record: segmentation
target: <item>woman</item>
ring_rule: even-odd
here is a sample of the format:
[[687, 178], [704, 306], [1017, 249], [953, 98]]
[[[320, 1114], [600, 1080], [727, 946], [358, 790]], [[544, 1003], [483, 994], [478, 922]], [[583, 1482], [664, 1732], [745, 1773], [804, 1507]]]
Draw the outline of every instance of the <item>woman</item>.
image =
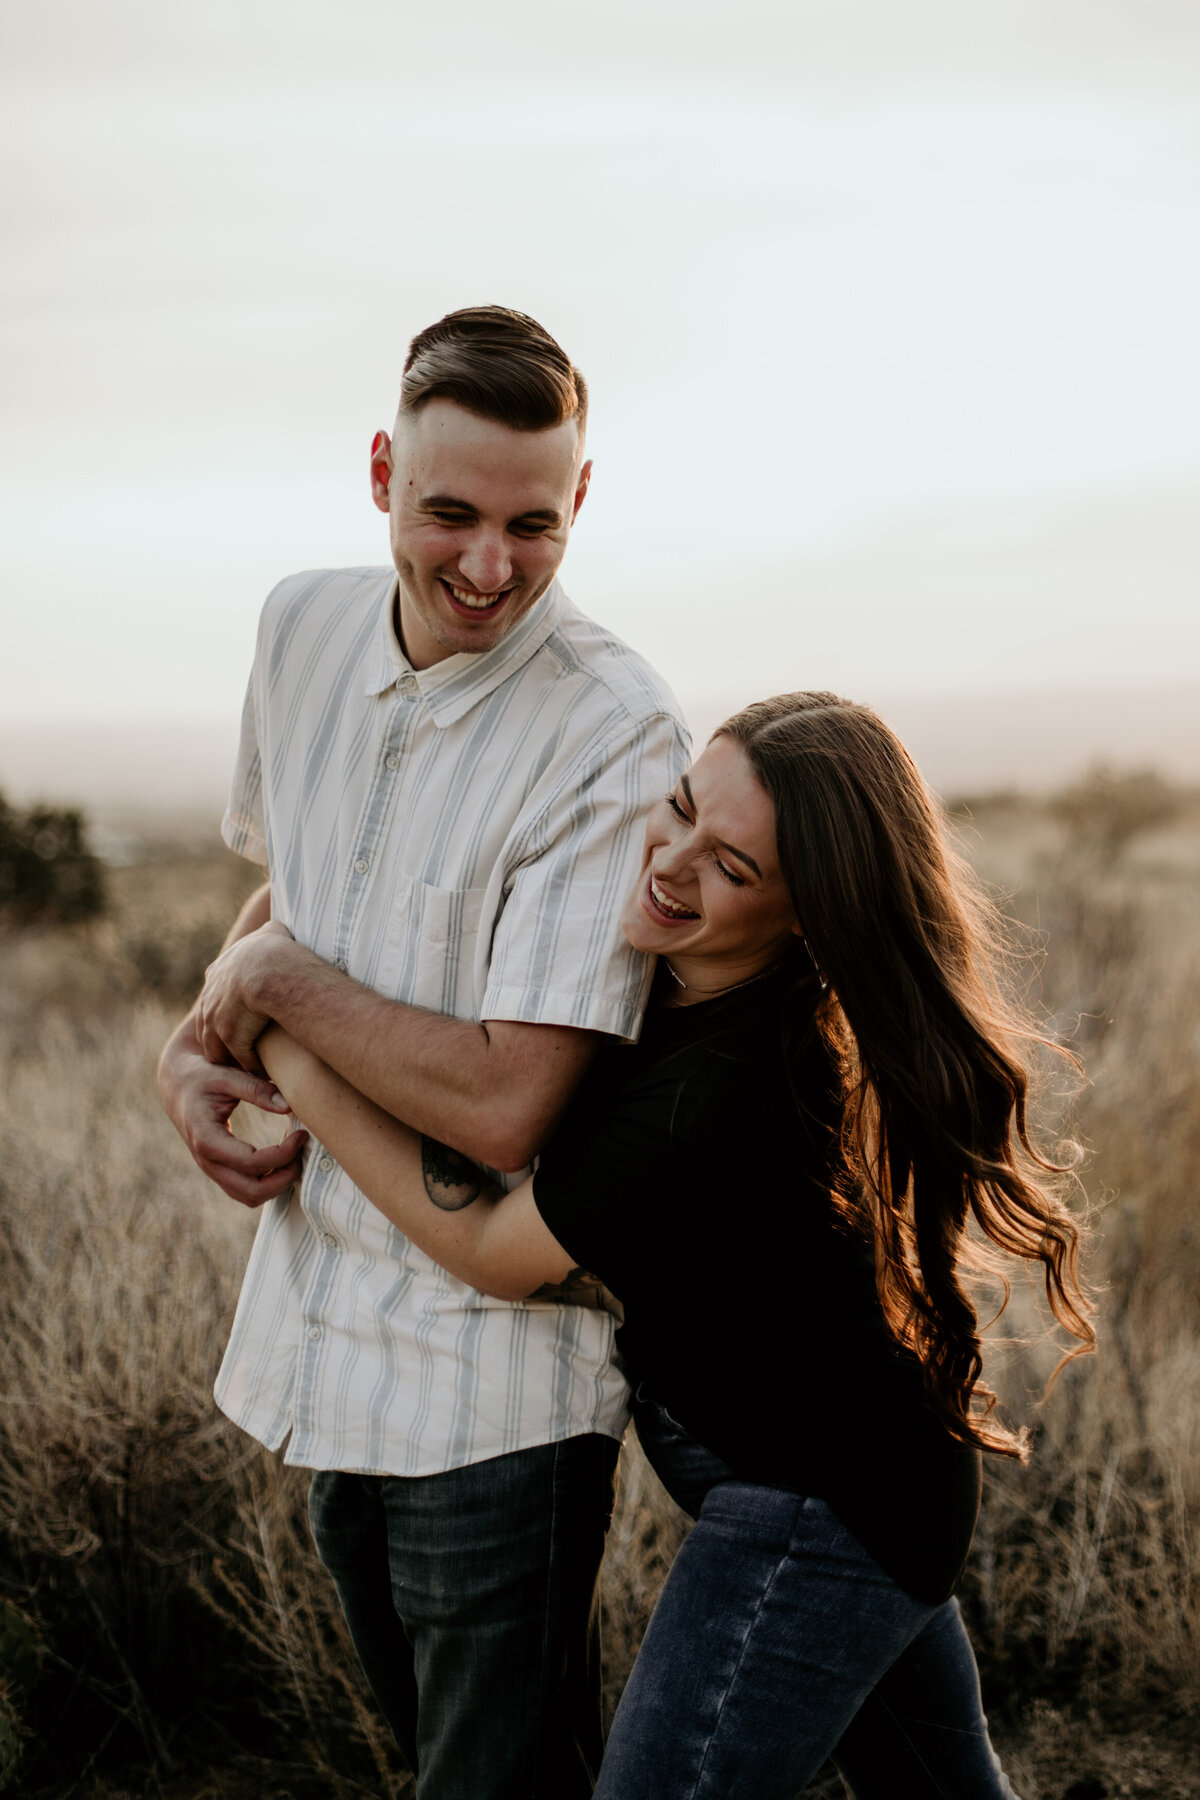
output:
[[379, 1208], [453, 1275], [509, 1300], [604, 1283], [625, 1307], [619, 1342], [636, 1386], [635, 1414], [645, 1450], [668, 1488], [697, 1521], [670, 1574], [615, 1721], [597, 1791], [602, 1800], [789, 1800], [832, 1752], [856, 1796], [1012, 1796], [986, 1736], [973, 1660], [952, 1590], [967, 1554], [978, 1505], [980, 1449], [1019, 1456], [1022, 1441], [992, 1417], [974, 1308], [963, 1284], [969, 1218], [978, 1246], [1040, 1264], [1055, 1317], [1086, 1348], [1094, 1341], [1076, 1269], [1079, 1234], [1025, 1128], [1024, 1031], [1003, 1004], [996, 980], [995, 920], [945, 846], [931, 799], [901, 745], [872, 713], [828, 694], [795, 694], [760, 703], [728, 721], [648, 822], [643, 872], [622, 921], [632, 944], [661, 958], [653, 1004], [639, 1045], [602, 1051], [531, 1179], [506, 1196], [462, 1159], [409, 1133], [273, 1028], [260, 1043], [261, 1059], [296, 1111]]

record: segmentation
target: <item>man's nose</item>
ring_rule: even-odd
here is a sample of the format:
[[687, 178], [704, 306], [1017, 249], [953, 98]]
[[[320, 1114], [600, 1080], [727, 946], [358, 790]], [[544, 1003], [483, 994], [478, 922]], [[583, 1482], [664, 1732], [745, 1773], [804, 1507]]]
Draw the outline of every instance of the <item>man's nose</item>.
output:
[[511, 556], [503, 540], [498, 537], [481, 535], [475, 537], [459, 557], [459, 570], [478, 593], [494, 594], [507, 583], [512, 573]]

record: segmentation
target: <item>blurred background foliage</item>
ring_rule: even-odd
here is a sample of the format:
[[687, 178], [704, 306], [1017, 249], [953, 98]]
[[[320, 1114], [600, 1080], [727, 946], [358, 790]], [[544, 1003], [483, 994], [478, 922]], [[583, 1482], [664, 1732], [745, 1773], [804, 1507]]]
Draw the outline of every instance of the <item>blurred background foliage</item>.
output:
[[25, 810], [12, 806], [0, 794], [0, 916], [20, 923], [54, 921], [65, 922], [97, 916], [105, 908], [105, 888], [101, 863], [88, 845], [82, 813], [75, 809], [36, 805]]
[[[7, 910], [0, 945], [0, 1297], [5, 1354], [0, 1431], [0, 1781], [30, 1796], [203, 1800], [208, 1796], [407, 1796], [410, 1782], [365, 1697], [332, 1594], [307, 1541], [304, 1476], [260, 1449], [216, 1412], [210, 1393], [255, 1221], [203, 1181], [156, 1105], [152, 1072], [158, 1049], [258, 874], [212, 840], [173, 841], [167, 829], [118, 866], [98, 865], [79, 814], [4, 811], [4, 822], [46, 870]], [[1048, 1058], [1039, 1109], [1043, 1140], [1083, 1139], [1093, 1278], [1100, 1287], [1100, 1355], [1071, 1364], [1042, 1401], [1055, 1356], [1032, 1294], [1021, 1287], [993, 1337], [992, 1374], [1011, 1415], [1034, 1426], [1034, 1456], [1026, 1469], [993, 1462], [964, 1596], [998, 1744], [1023, 1800], [1100, 1800], [1103, 1795], [1194, 1796], [1200, 1728], [1200, 1236], [1192, 1195], [1200, 1139], [1200, 796], [1147, 775], [1099, 771], [1058, 796], [984, 795], [953, 804], [953, 830], [995, 890], [1025, 948], [1023, 969], [1048, 1033], [1083, 1059], [1082, 1078]], [[686, 1526], [629, 1443], [604, 1573], [607, 1689], [614, 1704], [659, 1586]], [[809, 1791], [832, 1798], [843, 1790], [832, 1774]]]

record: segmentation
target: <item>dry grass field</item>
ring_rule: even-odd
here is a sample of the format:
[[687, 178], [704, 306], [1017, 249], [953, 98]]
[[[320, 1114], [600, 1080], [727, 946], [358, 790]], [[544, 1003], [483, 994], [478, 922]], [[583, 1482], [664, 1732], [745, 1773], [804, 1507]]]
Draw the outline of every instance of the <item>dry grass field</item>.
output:
[[[139, 864], [110, 870], [108, 915], [72, 930], [25, 930], [0, 937], [0, 1304], [6, 1350], [0, 1416], [0, 1579], [40, 1633], [41, 1660], [22, 1674], [0, 1662], [23, 1737], [19, 1791], [84, 1799], [405, 1795], [406, 1780], [363, 1698], [333, 1603], [305, 1538], [302, 1476], [256, 1448], [216, 1413], [210, 1391], [254, 1221], [204, 1183], [156, 1107], [151, 1077], [157, 1050], [247, 887], [247, 870], [214, 846], [160, 843]], [[1094, 1220], [1092, 1273], [1101, 1286], [1101, 1354], [1068, 1367], [1044, 1406], [1037, 1399], [1052, 1358], [1027, 1295], [1017, 1294], [1012, 1313], [1034, 1341], [996, 1348], [995, 1377], [1012, 1412], [1036, 1427], [1030, 1467], [993, 1467], [964, 1599], [976, 1638], [994, 1730], [1022, 1800], [1100, 1800], [1121, 1794], [1192, 1800], [1200, 1791], [1200, 1235], [1193, 1195], [1200, 1128], [1200, 799], [1147, 779], [1098, 778], [1048, 802], [993, 795], [954, 812], [964, 842], [1042, 959], [1032, 975], [1050, 1030], [1076, 1048], [1086, 1067], [1082, 1086], [1054, 1077], [1042, 1106], [1045, 1130], [1056, 1133], [1072, 1100]], [[682, 1527], [635, 1453], [628, 1452], [604, 1579], [610, 1688], [618, 1689]], [[836, 1777], [811, 1792], [841, 1794]]]

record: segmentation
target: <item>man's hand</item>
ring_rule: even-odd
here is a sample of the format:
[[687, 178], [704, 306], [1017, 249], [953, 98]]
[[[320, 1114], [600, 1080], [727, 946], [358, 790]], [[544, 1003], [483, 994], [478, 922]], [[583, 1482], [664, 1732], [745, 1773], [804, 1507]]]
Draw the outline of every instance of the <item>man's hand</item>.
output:
[[261, 977], [284, 957], [299, 950], [287, 928], [275, 921], [270, 921], [228, 946], [210, 967], [195, 1011], [196, 1037], [201, 1054], [213, 1064], [235, 1063], [250, 1074], [264, 1074], [254, 1046], [270, 1019], [256, 1001], [256, 986]]
[[417, 1131], [488, 1167], [509, 1171], [522, 1169], [544, 1144], [594, 1052], [598, 1034], [573, 1027], [504, 1020], [469, 1022], [398, 1002], [358, 982], [272, 924], [239, 936], [212, 965], [196, 1013], [196, 1048], [213, 1063], [236, 1062], [253, 1075], [263, 1074], [254, 1045], [270, 1019], [381, 1109]]
[[292, 1132], [278, 1145], [257, 1151], [233, 1136], [227, 1125], [238, 1102], [248, 1102], [274, 1113], [287, 1113], [288, 1106], [269, 1080], [230, 1066], [213, 1065], [201, 1052], [193, 1014], [182, 1024], [164, 1049], [159, 1067], [159, 1089], [165, 1109], [201, 1170], [231, 1198], [254, 1208], [282, 1192], [301, 1176], [300, 1153], [308, 1134], [301, 1130]]

